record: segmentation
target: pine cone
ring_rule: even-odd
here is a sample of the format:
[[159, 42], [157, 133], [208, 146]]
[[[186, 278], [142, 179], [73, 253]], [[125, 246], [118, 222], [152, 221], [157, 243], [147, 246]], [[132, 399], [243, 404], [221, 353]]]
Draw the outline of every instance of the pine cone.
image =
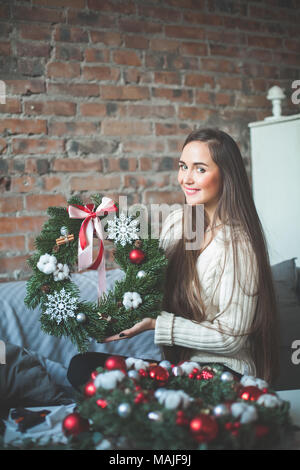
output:
[[141, 248], [142, 246], [142, 241], [141, 240], [137, 240], [134, 242], [134, 246], [137, 248]]

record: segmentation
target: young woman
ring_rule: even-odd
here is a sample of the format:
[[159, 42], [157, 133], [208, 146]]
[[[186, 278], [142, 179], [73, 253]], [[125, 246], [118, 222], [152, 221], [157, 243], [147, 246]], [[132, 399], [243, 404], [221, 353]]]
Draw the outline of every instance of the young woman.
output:
[[[277, 307], [269, 259], [263, 230], [253, 200], [244, 164], [238, 146], [230, 136], [221, 130], [207, 128], [194, 131], [186, 139], [179, 162], [178, 182], [185, 195], [185, 204], [192, 206], [193, 224], [195, 224], [196, 205], [204, 204], [204, 240], [199, 249], [187, 250], [184, 228], [185, 212], [180, 209], [170, 214], [163, 224], [160, 241], [169, 261], [168, 265], [163, 310], [156, 319], [146, 318], [132, 327], [106, 339], [105, 342], [130, 338], [146, 330], [155, 329], [154, 342], [162, 347], [165, 358], [174, 363], [184, 360], [196, 361], [203, 364], [220, 363], [238, 375], [255, 375], [272, 383], [276, 376], [278, 364], [277, 329]], [[103, 355], [88, 353], [85, 358], [76, 355], [71, 362], [68, 375], [70, 382], [79, 370], [87, 371], [88, 363], [90, 370], [104, 362]]]

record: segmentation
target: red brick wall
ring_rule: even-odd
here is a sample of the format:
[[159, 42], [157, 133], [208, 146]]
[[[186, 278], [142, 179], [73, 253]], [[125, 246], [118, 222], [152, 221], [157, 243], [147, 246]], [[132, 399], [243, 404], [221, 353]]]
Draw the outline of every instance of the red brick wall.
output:
[[251, 174], [248, 123], [261, 119], [270, 114], [271, 107], [266, 97], [267, 90], [275, 84], [284, 88], [287, 96], [283, 110], [285, 114], [296, 114], [300, 108], [291, 103], [292, 82], [300, 77], [300, 0], [267, 0], [263, 1], [229, 0], [106, 0], [1, 0], [0, 5], [0, 78], [5, 81], [7, 89], [7, 104], [0, 104], [0, 232], [0, 280], [28, 276], [25, 260], [34, 249], [33, 241], [46, 217], [46, 208], [51, 205], [63, 205], [71, 194], [80, 193], [85, 197], [94, 192], [104, 192], [112, 197], [129, 195], [128, 203], [184, 202], [176, 184], [177, 161], [183, 140], [192, 129], [205, 125], [217, 126], [230, 133], [239, 143], [251, 182]]

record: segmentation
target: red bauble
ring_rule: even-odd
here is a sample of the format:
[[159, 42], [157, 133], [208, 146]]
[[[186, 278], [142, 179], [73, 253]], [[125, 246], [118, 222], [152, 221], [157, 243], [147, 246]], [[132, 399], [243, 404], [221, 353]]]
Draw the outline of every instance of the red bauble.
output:
[[111, 356], [106, 360], [105, 365], [105, 369], [110, 370], [120, 370], [126, 374], [127, 372], [126, 363], [124, 358], [120, 356]]
[[81, 417], [79, 413], [75, 412], [73, 412], [65, 417], [62, 424], [62, 430], [66, 437], [71, 436], [75, 437], [79, 435], [80, 433], [89, 431], [89, 423], [87, 419]]
[[239, 397], [245, 400], [246, 401], [256, 401], [259, 397], [259, 396], [263, 394], [263, 391], [258, 388], [259, 387], [253, 386], [245, 386], [247, 387], [243, 387], [239, 392]]
[[134, 264], [141, 264], [144, 260], [146, 255], [145, 254], [142, 250], [138, 249], [134, 249], [130, 251], [129, 256], [130, 261]]
[[193, 437], [199, 442], [209, 442], [213, 440], [217, 437], [218, 433], [218, 425], [216, 419], [212, 416], [203, 414], [198, 416], [191, 420], [190, 425], [190, 429], [193, 434]]
[[102, 408], [106, 408], [107, 406], [107, 401], [104, 399], [98, 399], [96, 402], [98, 406]]
[[149, 373], [149, 377], [161, 383], [165, 383], [167, 382], [169, 378], [169, 374], [168, 370], [163, 367], [159, 366], [154, 366], [150, 368]]
[[91, 377], [93, 380], [97, 377], [98, 373], [96, 370], [91, 373]]
[[96, 388], [93, 381], [91, 381], [87, 383], [84, 388], [84, 395], [87, 397], [92, 397], [96, 392]]

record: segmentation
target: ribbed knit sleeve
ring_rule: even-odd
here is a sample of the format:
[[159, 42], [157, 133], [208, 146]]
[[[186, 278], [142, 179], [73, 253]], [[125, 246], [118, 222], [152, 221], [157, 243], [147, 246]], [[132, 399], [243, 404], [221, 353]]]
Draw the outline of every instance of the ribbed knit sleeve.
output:
[[[225, 260], [225, 248], [222, 258], [223, 262], [218, 271], [220, 275], [224, 266], [218, 290], [219, 304], [217, 313], [212, 321], [206, 320], [200, 323], [167, 312], [163, 312], [157, 317], [154, 342], [159, 345], [176, 345], [222, 355], [233, 355], [242, 348], [248, 336], [241, 336], [248, 332], [253, 321], [257, 304], [257, 290], [258, 268], [255, 255], [249, 242], [237, 242], [237, 249], [238, 260], [237, 267], [239, 271], [234, 283], [233, 252], [230, 247]], [[210, 286], [201, 284], [204, 290]], [[232, 301], [228, 304], [233, 290]], [[213, 252], [211, 262], [214, 262]]]

